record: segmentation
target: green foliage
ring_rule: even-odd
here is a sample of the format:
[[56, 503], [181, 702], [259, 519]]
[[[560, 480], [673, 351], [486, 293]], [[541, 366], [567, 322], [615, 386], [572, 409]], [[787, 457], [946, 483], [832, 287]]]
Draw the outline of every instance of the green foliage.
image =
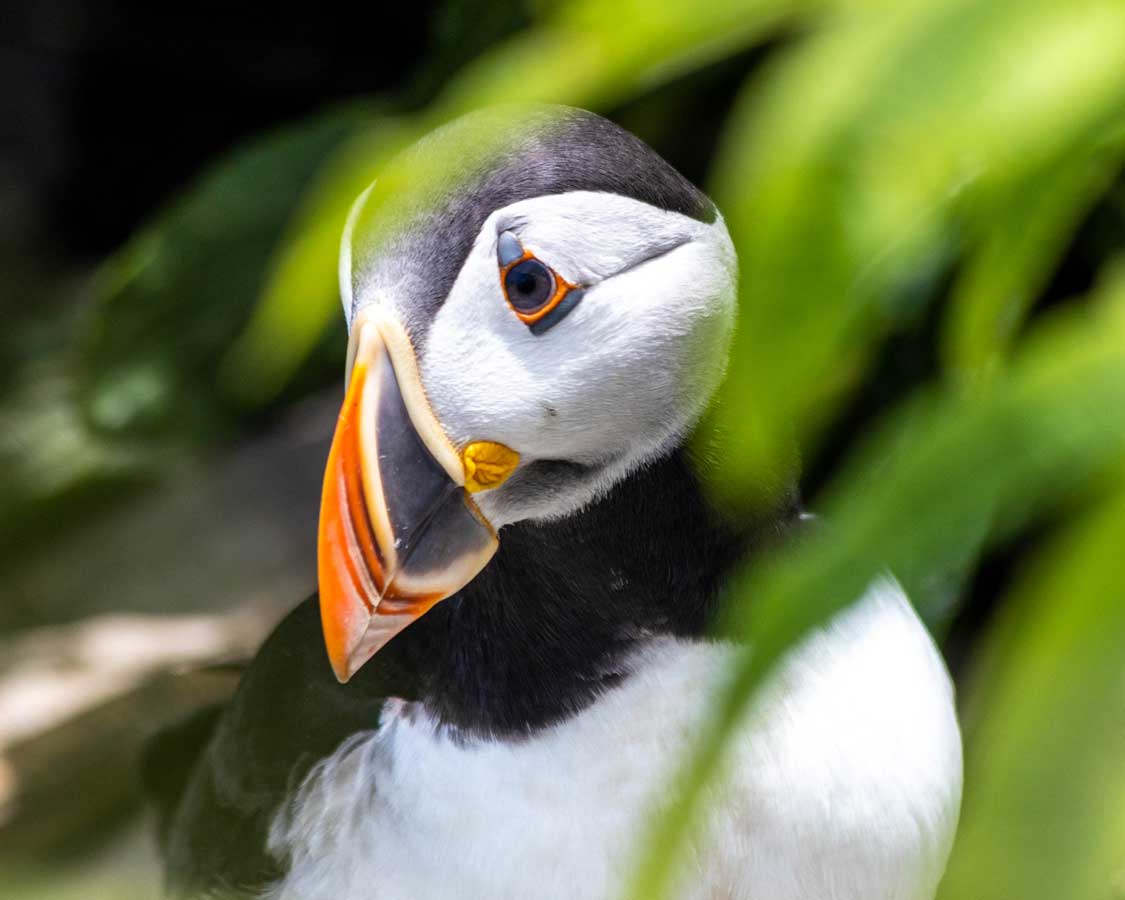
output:
[[1125, 569], [1120, 560], [1125, 541], [1125, 492], [1118, 490], [1072, 526], [1021, 580], [975, 673], [965, 718], [967, 790], [958, 847], [944, 881], [941, 900], [1053, 900], [1057, 898], [1117, 898], [1125, 888], [1121, 867], [1125, 849], [1125, 699], [1121, 659], [1125, 628]]
[[237, 401], [215, 375], [223, 355], [249, 319], [273, 250], [303, 191], [327, 155], [371, 115], [363, 107], [348, 107], [251, 143], [217, 165], [139, 234], [101, 270], [97, 285], [98, 301], [84, 332], [80, 355], [82, 401], [86, 416], [96, 429], [112, 434], [207, 434], [223, 427]]
[[[873, 431], [816, 502], [824, 529], [745, 573], [731, 591], [729, 628], [749, 643], [686, 767], [670, 808], [655, 821], [631, 895], [639, 900], [665, 896], [693, 820], [719, 776], [723, 743], [753, 702], [754, 690], [792, 643], [852, 601], [872, 577], [889, 566], [914, 590], [1046, 512], [1078, 521], [1014, 590], [967, 693], [967, 779], [964, 824], [943, 894], [946, 898], [1111, 897], [1125, 852], [1125, 590], [1119, 548], [1125, 545], [1125, 276], [1107, 265], [1091, 298], [1026, 323], [1082, 218], [1120, 172], [1125, 132], [1125, 6], [1115, 0], [913, 0], [906, 2], [739, 0], [604, 3], [586, 0], [543, 11], [533, 25], [467, 66], [429, 106], [410, 116], [349, 109], [268, 138], [225, 161], [109, 264], [84, 347], [83, 392], [88, 416], [104, 430], [159, 431], [176, 421], [212, 422], [216, 411], [273, 403], [337, 325], [336, 256], [341, 226], [353, 198], [378, 175], [375, 213], [404, 189], [430, 183], [450, 161], [395, 155], [415, 138], [471, 108], [512, 101], [563, 102], [603, 109], [786, 31], [786, 42], [747, 83], [726, 127], [711, 186], [738, 245], [742, 268], [741, 321], [728, 380], [708, 419], [722, 449], [712, 488], [735, 507], [750, 510], [784, 478], [796, 447], [809, 456], [856, 387], [882, 342], [952, 282], [942, 314], [944, 380], [925, 387]], [[949, 609], [935, 607], [926, 618], [940, 626]], [[1087, 510], [1090, 494], [1111, 498]]]
[[[1016, 324], [1106, 169], [1098, 165], [1112, 149], [1125, 107], [1125, 9], [1113, 3], [911, 3], [892, 15], [857, 14], [823, 28], [784, 56], [763, 84], [754, 82], [733, 121], [716, 181], [739, 250], [743, 274], [742, 325], [716, 424], [732, 442], [716, 480], [716, 490], [750, 503], [786, 457], [792, 432], [807, 446], [836, 408], [870, 347], [906, 311], [917, 275], [944, 266], [956, 246], [972, 259], [955, 293], [951, 344], [957, 368], [993, 368], [993, 381], [965, 394], [934, 388], [842, 473], [821, 506], [831, 534], [795, 547], [748, 576], [735, 595], [738, 629], [752, 647], [718, 707], [713, 728], [685, 769], [682, 794], [653, 834], [633, 897], [661, 897], [705, 786], [715, 775], [722, 745], [768, 670], [792, 643], [855, 596], [884, 564], [912, 586], [945, 560], [958, 557], [990, 521], [1010, 528], [1125, 453], [1125, 337], [1118, 298], [1090, 324], [1055, 324], [1024, 346], [1018, 365], [999, 370]], [[980, 865], [965, 880], [979, 886], [997, 869], [1022, 863], [978, 849]], [[1123, 672], [1120, 656], [1104, 655], [1091, 667], [1101, 675]]]
[[[1125, 22], [1119, 5], [1102, 3], [958, 3], [907, 3], [895, 15], [862, 13], [823, 28], [783, 57], [763, 83], [753, 82], [734, 117], [717, 176], [717, 193], [740, 251], [744, 294], [739, 338], [717, 423], [736, 444], [722, 475], [723, 490], [749, 497], [787, 454], [789, 428], [805, 441], [815, 434], [857, 376], [869, 347], [911, 309], [917, 280], [947, 265], [952, 251], [976, 237], [1021, 229], [1026, 215], [1013, 200], [1034, 196], [1076, 146], [1088, 154], [1125, 105]], [[978, 262], [970, 277], [979, 280], [1006, 269], [1007, 258]], [[1036, 265], [1050, 266], [1052, 246], [1035, 240]]]
[[[633, 897], [660, 897], [707, 784], [714, 778], [723, 745], [751, 701], [753, 691], [793, 642], [858, 597], [871, 579], [888, 567], [909, 585], [977, 529], [982, 515], [992, 515], [1010, 529], [1095, 476], [1125, 459], [1125, 415], [1102, 415], [1101, 410], [1125, 410], [1125, 282], [1118, 281], [1094, 309], [1064, 321], [1051, 323], [1033, 337], [1013, 365], [981, 391], [967, 394], [944, 391], [920, 397], [885, 426], [843, 471], [820, 505], [827, 523], [816, 536], [786, 549], [767, 565], [754, 567], [734, 590], [730, 630], [750, 640], [728, 688], [718, 699], [712, 728], [685, 769], [683, 787], [672, 812], [659, 820]], [[1123, 662], [1117, 650], [1100, 656], [1093, 666], [1102, 678], [1123, 677]], [[1020, 736], [1016, 731], [997, 735], [1005, 753]], [[1125, 606], [1125, 596], [1118, 593], [1105, 602]], [[1125, 630], [1116, 631], [1113, 643], [1120, 648]], [[1004, 864], [985, 851], [982, 856], [998, 866]], [[987, 879], [989, 868], [973, 873]]]

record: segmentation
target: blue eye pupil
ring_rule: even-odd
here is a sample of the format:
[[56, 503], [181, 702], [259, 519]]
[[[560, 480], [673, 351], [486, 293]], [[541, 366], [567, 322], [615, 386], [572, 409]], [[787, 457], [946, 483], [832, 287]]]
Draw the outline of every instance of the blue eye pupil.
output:
[[548, 268], [536, 259], [527, 259], [513, 266], [505, 275], [505, 288], [509, 301], [518, 311], [527, 313], [532, 312], [550, 300], [554, 292], [554, 280]]

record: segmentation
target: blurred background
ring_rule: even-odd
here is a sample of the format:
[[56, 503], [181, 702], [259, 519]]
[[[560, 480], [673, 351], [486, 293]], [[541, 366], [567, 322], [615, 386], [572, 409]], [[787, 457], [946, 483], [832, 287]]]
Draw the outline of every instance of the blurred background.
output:
[[636, 133], [720, 202], [743, 259], [742, 319], [729, 381], [706, 426], [721, 437], [713, 489], [747, 513], [796, 465], [806, 502], [845, 534], [831, 549], [814, 542], [779, 557], [743, 589], [775, 616], [748, 614], [745, 624], [774, 653], [842, 602], [825, 584], [859, 584], [887, 563], [903, 578], [957, 678], [966, 736], [967, 802], [944, 895], [969, 898], [1125, 898], [1125, 12], [1118, 2], [742, 0], [548, 4], [510, 0], [444, 0], [265, 12], [218, 3], [171, 9], [107, 0], [10, 4], [0, 16], [0, 852], [0, 897], [155, 896], [158, 870], [141, 803], [138, 754], [150, 734], [230, 692], [239, 666], [279, 617], [313, 590], [319, 481], [341, 392], [346, 338], [335, 292], [335, 252], [346, 206], [404, 144], [454, 115], [489, 103], [532, 99], [592, 107]]

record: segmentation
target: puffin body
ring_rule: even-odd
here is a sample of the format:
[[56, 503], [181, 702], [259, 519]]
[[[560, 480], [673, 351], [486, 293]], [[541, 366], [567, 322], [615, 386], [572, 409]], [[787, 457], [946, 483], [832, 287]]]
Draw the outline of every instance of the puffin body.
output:
[[[647, 641], [624, 661], [622, 683], [573, 716], [515, 741], [462, 735], [446, 727], [424, 704], [393, 700], [384, 707], [378, 728], [355, 735], [313, 770], [289, 812], [274, 823], [269, 845], [291, 868], [268, 897], [513, 898], [620, 897], [649, 813], [675, 782], [676, 767], [707, 711], [698, 699], [723, 678], [731, 649], [721, 644], [664, 637]], [[959, 752], [943, 668], [901, 592], [890, 582], [876, 585], [858, 607], [801, 648], [775, 682], [765, 713], [744, 729], [730, 752], [731, 776], [710, 800], [708, 821], [692, 836], [691, 862], [676, 896], [687, 898], [931, 898], [944, 867], [957, 799]]]
[[[685, 443], [722, 375], [734, 313], [736, 261], [722, 218], [710, 201], [635, 137], [589, 112], [537, 108], [461, 119], [411, 151], [437, 175], [418, 195], [380, 200], [377, 185], [359, 198], [345, 229], [340, 287], [350, 328], [349, 384], [326, 472], [319, 538], [319, 594], [297, 608], [262, 647], [226, 710], [161, 744], [199, 755], [179, 779], [164, 776], [162, 834], [171, 887], [178, 895], [304, 898], [610, 898], [620, 895], [636, 861], [648, 816], [661, 805], [735, 648], [709, 636], [725, 580], [761, 546], [803, 527], [795, 496], [786, 492], [760, 521], [735, 523], [712, 508]], [[677, 883], [677, 896], [801, 900], [922, 900], [933, 896], [952, 841], [960, 800], [960, 745], [950, 682], [939, 655], [900, 588], [888, 576], [789, 655], [739, 727]]]

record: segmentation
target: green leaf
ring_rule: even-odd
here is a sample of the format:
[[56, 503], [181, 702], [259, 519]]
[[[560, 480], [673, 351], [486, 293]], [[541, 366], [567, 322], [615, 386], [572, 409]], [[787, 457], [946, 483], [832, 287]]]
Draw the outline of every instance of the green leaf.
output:
[[347, 140], [325, 163], [270, 250], [263, 290], [253, 297], [252, 310], [236, 338], [220, 347], [224, 352], [219, 369], [222, 386], [246, 406], [260, 405], [275, 398], [334, 323], [342, 326], [343, 316], [339, 305], [337, 263], [344, 220], [354, 199], [373, 182], [376, 174], [403, 148], [422, 135], [415, 124], [390, 117], [380, 117]]
[[[734, 115], [718, 168], [715, 194], [728, 219], [743, 264], [741, 321], [727, 385], [715, 410], [715, 422], [736, 448], [716, 475], [717, 489], [740, 502], [753, 503], [761, 485], [791, 456], [791, 435], [807, 446], [863, 370], [857, 363], [903, 317], [913, 312], [918, 278], [946, 267], [962, 239], [957, 212], [984, 191], [1023, 197], [1037, 189], [1040, 175], [1119, 125], [1125, 102], [1125, 6], [1112, 2], [962, 2], [905, 4], [894, 14], [842, 16], [783, 56], [768, 76], [752, 83]], [[984, 203], [976, 234], [990, 230]]]
[[196, 436], [224, 428], [241, 411], [215, 374], [221, 355], [250, 318], [270, 255], [308, 180], [328, 154], [371, 115], [366, 108], [350, 105], [253, 141], [200, 177], [184, 194], [104, 265], [97, 282], [97, 301], [80, 344], [78, 371], [83, 409], [94, 428], [113, 434], [172, 434]]
[[943, 900], [1054, 900], [1058, 898], [1112, 898], [1121, 896], [1125, 845], [1125, 600], [1125, 567], [1120, 564], [1125, 540], [1125, 493], [1119, 490], [1044, 551], [1002, 605], [1003, 614], [984, 647], [969, 685], [966, 721], [966, 793], [960, 832], [940, 895]]
[[1001, 191], [999, 196], [980, 198], [987, 208], [978, 214], [980, 234], [954, 288], [945, 324], [944, 356], [947, 369], [961, 381], [975, 382], [990, 375], [1003, 361], [1019, 327], [1040, 290], [1057, 265], [1059, 257], [1082, 216], [1104, 192], [1119, 169], [1125, 142], [1119, 139], [1092, 150], [1084, 146], [1077, 157], [1048, 167], [1014, 191]]
[[714, 700], [715, 716], [685, 765], [672, 806], [658, 818], [630, 897], [651, 900], [666, 896], [687, 834], [717, 773], [723, 747], [751, 701], [754, 691], [790, 647], [815, 627], [856, 600], [874, 576], [887, 568], [911, 582], [979, 527], [981, 508], [998, 508], [1000, 519], [1010, 528], [1125, 455], [1125, 343], [1125, 282], [1118, 282], [1094, 309], [1044, 326], [1023, 349], [1011, 369], [974, 394], [949, 391], [920, 398], [874, 438], [842, 472], [823, 502], [825, 528], [744, 575], [732, 592], [731, 630], [748, 641], [729, 684]]

